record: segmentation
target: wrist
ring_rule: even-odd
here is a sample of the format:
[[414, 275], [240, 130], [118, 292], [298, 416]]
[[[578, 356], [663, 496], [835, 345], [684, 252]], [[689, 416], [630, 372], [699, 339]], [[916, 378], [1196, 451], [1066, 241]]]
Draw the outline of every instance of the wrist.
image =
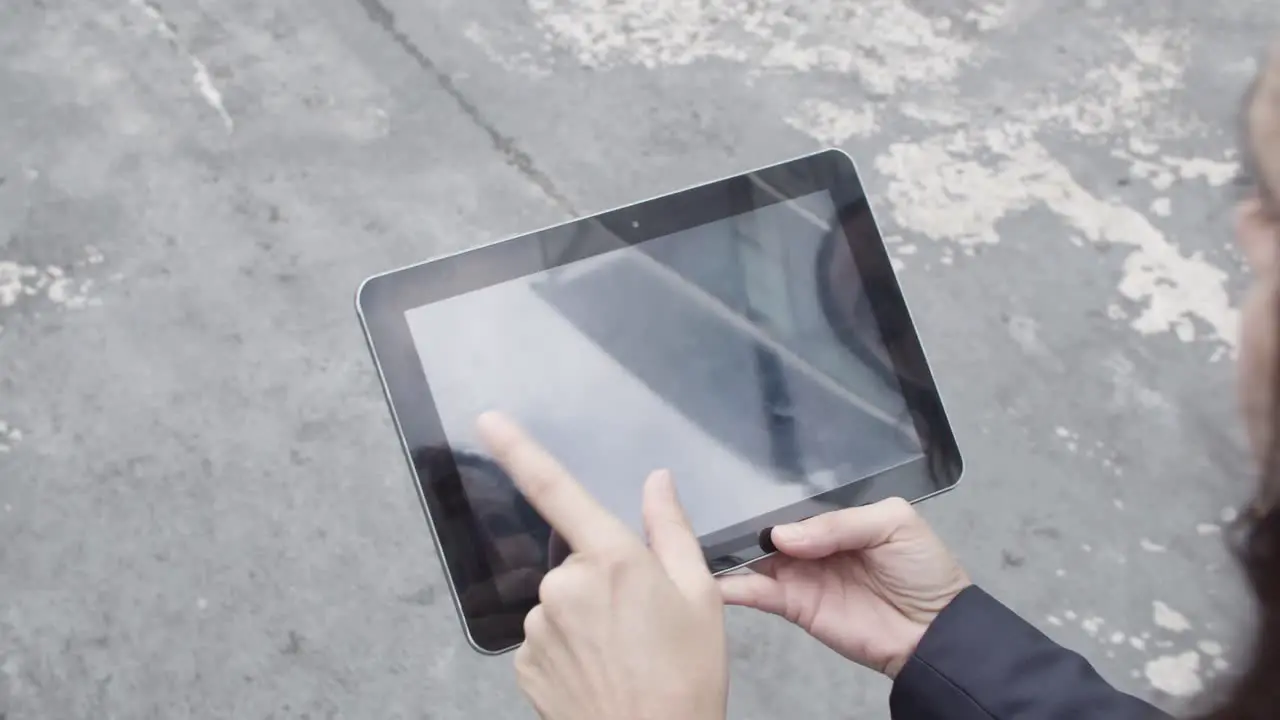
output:
[[915, 654], [920, 644], [936, 620], [956, 598], [972, 585], [966, 576], [952, 592], [947, 593], [936, 601], [909, 614], [909, 629], [903, 635], [904, 640], [902, 650], [891, 657], [882, 670], [883, 674], [894, 680]]
[[905, 635], [902, 650], [891, 656], [881, 669], [882, 674], [895, 681], [898, 675], [914, 655], [930, 624], [913, 622], [911, 630]]

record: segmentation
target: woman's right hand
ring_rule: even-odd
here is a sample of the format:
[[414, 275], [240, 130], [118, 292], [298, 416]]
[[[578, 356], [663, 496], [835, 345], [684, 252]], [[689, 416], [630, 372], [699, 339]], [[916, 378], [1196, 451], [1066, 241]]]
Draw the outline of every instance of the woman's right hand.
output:
[[910, 658], [933, 619], [971, 583], [963, 569], [915, 509], [903, 499], [891, 499], [876, 504], [826, 513], [795, 524], [774, 527], [770, 536], [779, 553], [756, 564], [750, 573], [722, 576], [719, 581], [725, 604], [750, 607], [786, 618], [846, 658], [894, 678]]

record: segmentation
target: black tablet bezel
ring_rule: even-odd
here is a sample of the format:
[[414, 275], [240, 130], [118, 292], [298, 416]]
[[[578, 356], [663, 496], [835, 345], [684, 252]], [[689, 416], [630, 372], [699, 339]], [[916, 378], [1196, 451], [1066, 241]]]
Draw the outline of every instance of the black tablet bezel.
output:
[[[466, 292], [558, 267], [575, 261], [821, 191], [829, 191], [842, 228], [862, 220], [862, 233], [837, 233], [848, 242], [864, 291], [870, 295], [870, 309], [882, 337], [892, 337], [887, 351], [925, 450], [924, 457], [701, 538], [710, 567], [720, 573], [768, 555], [767, 528], [837, 509], [899, 496], [915, 502], [955, 487], [964, 465], [940, 396], [879, 232], [868, 234], [864, 228], [877, 226], [853, 161], [840, 150], [829, 150], [434, 260], [371, 277], [360, 286], [355, 300], [365, 333], [469, 642], [481, 653], [496, 654], [515, 648], [523, 640], [520, 621], [486, 625], [497, 630], [476, 631], [494, 609], [495, 599], [471, 592], [486, 574], [467, 545], [479, 542], [480, 529], [460, 488], [459, 471], [436, 409], [405, 315], [406, 311]], [[499, 609], [517, 621], [537, 600], [531, 597], [519, 606]], [[823, 291], [823, 307], [858, 300]]]

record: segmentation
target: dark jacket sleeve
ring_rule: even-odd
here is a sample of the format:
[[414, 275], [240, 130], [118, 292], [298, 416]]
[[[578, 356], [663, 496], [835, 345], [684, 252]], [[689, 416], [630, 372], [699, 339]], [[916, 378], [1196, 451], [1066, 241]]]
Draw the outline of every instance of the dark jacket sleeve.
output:
[[889, 701], [893, 720], [1147, 720], [1169, 717], [1140, 700], [1113, 689], [1079, 654], [1063, 649], [976, 586], [963, 591], [934, 621], [914, 654], [896, 678]]

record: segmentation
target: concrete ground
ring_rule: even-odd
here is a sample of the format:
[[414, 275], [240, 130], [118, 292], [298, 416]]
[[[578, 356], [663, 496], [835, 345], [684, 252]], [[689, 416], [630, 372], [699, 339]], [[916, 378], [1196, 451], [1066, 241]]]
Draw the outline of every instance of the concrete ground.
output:
[[[367, 274], [836, 144], [859, 159], [968, 457], [967, 484], [925, 508], [979, 581], [1056, 638], [1082, 651], [1120, 686], [1175, 709], [1238, 665], [1245, 609], [1221, 530], [1249, 485], [1232, 407], [1235, 304], [1243, 269], [1229, 239], [1237, 100], [1275, 16], [1269, 1], [1127, 3], [1116, 0], [526, 0], [5, 0], [0, 18], [0, 718], [528, 718], [506, 658], [484, 659], [466, 648], [352, 308], [352, 292]], [[731, 610], [732, 718], [885, 718], [888, 685], [774, 619]]]

